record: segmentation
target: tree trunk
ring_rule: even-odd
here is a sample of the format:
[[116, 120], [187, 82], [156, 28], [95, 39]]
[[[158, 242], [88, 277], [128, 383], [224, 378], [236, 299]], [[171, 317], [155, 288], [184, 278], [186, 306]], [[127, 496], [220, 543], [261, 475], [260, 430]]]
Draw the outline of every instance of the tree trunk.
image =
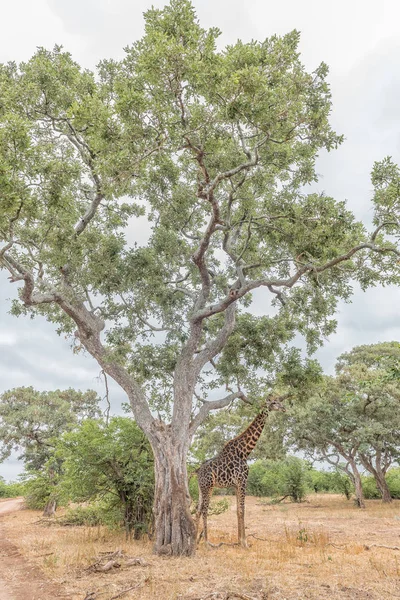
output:
[[43, 515], [45, 517], [51, 517], [55, 514], [57, 506], [57, 499], [55, 498], [50, 497], [46, 504], [44, 508]]
[[366, 509], [364, 495], [362, 487], [361, 477], [356, 464], [354, 460], [350, 460], [349, 463], [351, 467], [352, 471], [352, 475], [353, 481], [355, 488], [356, 501], [359, 508]]
[[374, 476], [376, 481], [377, 486], [381, 494], [383, 502], [388, 503], [392, 502], [392, 499], [389, 488], [384, 475], [382, 474], [384, 473], [375, 472]]
[[387, 463], [386, 469], [382, 467], [382, 453], [380, 449], [376, 449], [375, 460], [375, 467], [373, 463], [373, 460], [370, 456], [360, 453], [360, 458], [363, 465], [373, 476], [375, 480], [377, 487], [381, 494], [382, 500], [383, 502], [388, 503], [392, 502], [390, 491], [385, 478], [385, 473], [390, 463], [391, 462]]
[[154, 507], [155, 529], [155, 544], [154, 549], [155, 553], [176, 556], [193, 556], [196, 549], [196, 535], [195, 524], [190, 511], [190, 499], [186, 463], [187, 449], [183, 449], [174, 444], [170, 436], [165, 436], [157, 443], [152, 439], [152, 444], [155, 460], [155, 490]]

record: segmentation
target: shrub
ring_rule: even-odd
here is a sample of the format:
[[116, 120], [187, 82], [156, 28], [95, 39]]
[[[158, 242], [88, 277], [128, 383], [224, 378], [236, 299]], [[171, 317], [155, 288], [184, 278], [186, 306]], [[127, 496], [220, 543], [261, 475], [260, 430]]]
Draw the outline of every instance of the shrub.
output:
[[391, 468], [388, 472], [386, 476], [386, 480], [391, 494], [392, 498], [396, 499], [400, 499], [400, 468], [399, 467], [395, 468]]
[[349, 500], [354, 491], [354, 487], [349, 477], [345, 474], [339, 471], [334, 471], [332, 474], [333, 491], [336, 491], [345, 495], [346, 499]]
[[0, 477], [0, 498], [13, 498], [24, 495], [24, 490], [25, 488], [23, 482], [15, 482], [5, 483], [4, 479]]
[[376, 484], [375, 480], [373, 476], [362, 476], [362, 486], [365, 499], [371, 499], [380, 498], [381, 496]]
[[217, 515], [221, 514], [229, 509], [229, 501], [225, 498], [221, 498], [223, 499], [212, 501], [211, 501], [208, 512], [209, 515]]
[[78, 506], [74, 508], [70, 508], [64, 516], [59, 518], [57, 522], [63, 525], [78, 526], [97, 526], [105, 523], [98, 505], [93, 504], [88, 506]]
[[54, 494], [54, 487], [49, 480], [47, 476], [40, 473], [30, 478], [25, 482], [24, 487], [25, 491], [24, 496], [25, 504], [27, 508], [35, 510], [42, 510], [50, 499]]
[[271, 461], [263, 460], [257, 461], [250, 466], [247, 490], [249, 494], [260, 496], [289, 496], [295, 502], [301, 502], [304, 498], [306, 494], [306, 477], [308, 468], [306, 462], [296, 457], [289, 457], [281, 461]]

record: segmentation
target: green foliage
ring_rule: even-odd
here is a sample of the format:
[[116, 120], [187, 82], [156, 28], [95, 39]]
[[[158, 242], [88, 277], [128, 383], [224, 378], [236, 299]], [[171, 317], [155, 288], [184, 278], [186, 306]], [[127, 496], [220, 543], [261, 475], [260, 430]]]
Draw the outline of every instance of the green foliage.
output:
[[354, 487], [348, 475], [343, 473], [338, 470], [333, 472], [332, 481], [333, 479], [333, 489], [338, 492], [344, 494], [347, 500], [350, 500], [351, 496], [354, 491]]
[[[385, 478], [389, 488], [390, 494], [393, 499], [400, 499], [400, 468], [396, 467], [389, 470]], [[381, 498], [381, 494], [378, 488], [375, 480], [373, 476], [362, 476], [362, 484], [365, 498], [370, 499], [376, 499]]]
[[282, 496], [289, 496], [293, 502], [301, 502], [305, 497], [308, 466], [305, 462], [296, 457], [289, 457], [282, 461], [265, 461], [259, 460], [250, 465], [247, 489], [249, 494], [260, 496], [270, 496], [275, 497]]
[[0, 460], [7, 458], [13, 449], [22, 451], [21, 457], [28, 468], [38, 470], [42, 469], [53, 453], [55, 444], [61, 435], [87, 418], [99, 416], [99, 398], [94, 391], [81, 392], [71, 389], [46, 392], [39, 392], [30, 387], [20, 387], [4, 392], [0, 398]]
[[124, 417], [113, 417], [107, 426], [102, 420], [87, 420], [75, 431], [65, 434], [57, 449], [57, 454], [63, 457], [63, 472], [61, 486], [67, 496], [74, 501], [89, 501], [106, 495], [110, 501], [114, 497], [119, 510], [120, 518], [124, 523], [128, 535], [134, 533], [135, 538], [139, 538], [141, 534], [150, 528], [152, 519], [152, 506], [154, 491], [153, 457], [150, 447], [143, 434], [132, 419]]
[[211, 501], [210, 504], [208, 514], [211, 515], [217, 515], [221, 514], [229, 509], [229, 502], [226, 498], [222, 498], [222, 499], [214, 501]]
[[95, 526], [104, 524], [101, 513], [100, 512], [98, 506], [93, 504], [88, 506], [79, 506], [72, 508], [68, 509], [65, 515], [57, 520], [57, 522], [63, 525], [80, 526]]
[[53, 482], [47, 475], [45, 472], [37, 472], [36, 474], [31, 476], [25, 481], [24, 488], [24, 501], [27, 508], [35, 510], [42, 510], [54, 495], [58, 497], [59, 493], [55, 490]]
[[6, 483], [0, 475], [0, 498], [12, 498], [22, 496], [24, 495], [24, 484], [21, 482], [14, 482]]
[[110, 495], [85, 506], [78, 506], [68, 509], [66, 513], [62, 517], [57, 519], [57, 523], [66, 526], [93, 526], [104, 525], [111, 529], [119, 529], [124, 520], [123, 507]]
[[[214, 206], [218, 208], [218, 216], [204, 245], [205, 261], [210, 278], [206, 303], [213, 307], [226, 300], [227, 289], [242, 287], [235, 329], [220, 356], [212, 377], [200, 380], [204, 391], [221, 384], [256, 381], [261, 370], [275, 372], [297, 332], [304, 336], [310, 349], [314, 349], [336, 328], [333, 316], [338, 300], [350, 298], [354, 279], [366, 286], [398, 281], [398, 265], [390, 251], [394, 246], [381, 229], [373, 240], [379, 251], [367, 262], [366, 231], [341, 202], [322, 194], [306, 194], [306, 185], [317, 180], [314, 163], [321, 149], [334, 150], [344, 139], [330, 127], [331, 99], [325, 63], [308, 73], [299, 57], [299, 31], [246, 43], [240, 41], [221, 49], [217, 45], [219, 29], [203, 29], [189, 0], [173, 0], [161, 10], [153, 8], [145, 13], [145, 35], [128, 48], [122, 61], [103, 60], [94, 74], [80, 67], [59, 45], [50, 50], [40, 47], [28, 62], [0, 64], [0, 194], [0, 240], [5, 248], [1, 264], [17, 282], [30, 274], [35, 288], [35, 302], [25, 302], [23, 297], [13, 305], [13, 314], [41, 313], [69, 336], [78, 322], [70, 310], [86, 300], [89, 293], [100, 300], [108, 359], [121, 366], [147, 391], [149, 403], [167, 415], [171, 409], [174, 369], [188, 336], [189, 322], [205, 282], [193, 260]], [[386, 222], [398, 209], [398, 168], [388, 159], [373, 166], [375, 223]], [[248, 310], [253, 289], [262, 286], [276, 308], [275, 316], [255, 315]], [[146, 220], [151, 235], [144, 246], [131, 245], [127, 238], [127, 225], [139, 215]], [[213, 341], [224, 317], [215, 311], [203, 321], [203, 341]], [[290, 285], [267, 286], [263, 282], [289, 280], [297, 267], [302, 272]], [[335, 261], [360, 245], [359, 252], [339, 265]], [[154, 337], [154, 327], [165, 330], [165, 336]], [[388, 232], [397, 230], [389, 219]], [[83, 346], [74, 337], [76, 351]]]
[[391, 468], [387, 473], [386, 479], [390, 492], [392, 498], [396, 499], [400, 499], [400, 467]]
[[382, 497], [379, 491], [375, 480], [373, 476], [362, 476], [362, 486], [365, 499], [376, 499]]

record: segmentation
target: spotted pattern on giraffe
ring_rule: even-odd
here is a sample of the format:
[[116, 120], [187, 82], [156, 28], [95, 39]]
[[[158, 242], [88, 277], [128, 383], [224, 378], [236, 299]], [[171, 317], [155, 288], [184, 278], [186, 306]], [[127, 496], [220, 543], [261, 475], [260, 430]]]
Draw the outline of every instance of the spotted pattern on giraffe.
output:
[[266, 400], [262, 409], [244, 432], [227, 442], [219, 454], [215, 457], [204, 462], [197, 471], [199, 491], [199, 501], [196, 516], [196, 525], [197, 531], [201, 517], [203, 521], [203, 530], [205, 542], [208, 542], [207, 515], [213, 487], [232, 487], [236, 488], [238, 527], [238, 541], [242, 546], [246, 546], [245, 527], [244, 520], [246, 487], [249, 469], [247, 459], [254, 448], [262, 432], [270, 411], [274, 410], [285, 411], [284, 405], [277, 399], [270, 396]]

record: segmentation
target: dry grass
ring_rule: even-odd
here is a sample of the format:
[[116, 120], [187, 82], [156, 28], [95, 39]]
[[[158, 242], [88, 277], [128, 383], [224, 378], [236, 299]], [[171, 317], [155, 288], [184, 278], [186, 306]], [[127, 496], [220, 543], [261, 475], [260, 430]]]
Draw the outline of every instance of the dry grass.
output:
[[[36, 523], [38, 512], [24, 511], [5, 518], [9, 537], [27, 557], [39, 564], [51, 580], [59, 582], [70, 600], [83, 600], [87, 591], [102, 591], [99, 600], [107, 600], [123, 589], [136, 585], [141, 587], [121, 597], [126, 599], [157, 600], [184, 600], [201, 599], [215, 592], [214, 599], [223, 598], [226, 592], [235, 592], [259, 600], [379, 600], [400, 598], [400, 551], [384, 548], [378, 546], [400, 546], [400, 500], [387, 507], [378, 501], [367, 502], [367, 510], [361, 511], [339, 496], [314, 495], [304, 504], [265, 505], [255, 498], [247, 498], [247, 533], [257, 536], [248, 538], [250, 549], [223, 546], [218, 549], [210, 549], [201, 544], [195, 559], [154, 557], [150, 542], [126, 543], [122, 534], [108, 531], [103, 528], [61, 527], [45, 527]], [[122, 548], [128, 555], [145, 558], [149, 565], [123, 568], [107, 573], [92, 573], [85, 570], [100, 552], [116, 550]], [[210, 518], [210, 536], [213, 543], [236, 541], [236, 513], [235, 500], [229, 497], [230, 507], [228, 512]]]

